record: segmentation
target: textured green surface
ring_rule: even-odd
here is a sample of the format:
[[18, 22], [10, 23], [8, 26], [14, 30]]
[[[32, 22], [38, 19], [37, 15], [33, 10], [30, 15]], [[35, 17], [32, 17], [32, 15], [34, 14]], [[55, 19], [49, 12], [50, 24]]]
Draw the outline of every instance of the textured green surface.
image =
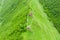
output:
[[50, 21], [52, 21], [53, 22], [55, 27], [56, 27], [59, 32], [60, 32], [60, 0], [39, 0], [40, 2], [43, 6], [45, 10], [45, 11], [49, 17]]
[[55, 28], [52, 22], [50, 22], [48, 17], [44, 11], [43, 7], [42, 6], [39, 2], [38, 0], [0, 0], [0, 40], [60, 40], [59, 36], [60, 38], [60, 36], [58, 32]]
[[27, 2], [29, 1], [24, 0], [26, 1], [20, 0], [0, 0], [0, 2], [3, 2], [1, 3], [0, 4], [1, 4], [0, 7], [1, 8], [0, 11], [1, 9], [0, 14], [0, 40], [20, 40], [21, 39], [20, 36], [23, 31], [24, 33], [24, 28], [26, 25], [27, 20], [26, 22], [27, 19], [27, 16], [26, 16], [29, 11], [29, 9], [27, 5], [28, 5]]

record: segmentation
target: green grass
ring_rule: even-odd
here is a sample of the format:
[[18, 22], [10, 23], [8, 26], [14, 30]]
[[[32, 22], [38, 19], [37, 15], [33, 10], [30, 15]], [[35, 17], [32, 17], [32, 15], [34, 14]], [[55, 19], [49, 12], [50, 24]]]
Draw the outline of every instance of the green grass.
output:
[[3, 3], [0, 3], [1, 4], [0, 11], [0, 40], [60, 40], [59, 36], [60, 38], [60, 36], [58, 32], [54, 26], [52, 22], [50, 22], [48, 17], [46, 13], [44, 12], [44, 8], [43, 7], [39, 2], [38, 0], [23, 0], [25, 1], [21, 0], [3, 0], [5, 1], [1, 0], [0, 1], [1, 2]]
[[60, 0], [39, 0], [39, 1], [43, 6], [44, 10], [48, 16], [50, 21], [52, 21], [55, 27], [58, 31], [60, 34]]

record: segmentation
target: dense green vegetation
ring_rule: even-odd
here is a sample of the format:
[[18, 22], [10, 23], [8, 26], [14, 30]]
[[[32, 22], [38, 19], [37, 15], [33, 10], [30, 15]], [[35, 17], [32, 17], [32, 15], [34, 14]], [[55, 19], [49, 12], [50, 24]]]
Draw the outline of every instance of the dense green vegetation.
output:
[[[59, 36], [60, 38], [60, 35], [56, 28], [54, 27], [56, 26], [58, 28], [60, 27], [54, 24], [56, 24], [57, 20], [56, 22], [55, 19], [58, 20], [58, 18], [55, 18], [53, 10], [50, 10], [53, 8], [50, 9], [48, 8], [49, 2], [46, 8], [46, 3], [49, 1], [45, 2], [44, 0], [40, 1], [42, 0], [0, 0], [0, 40], [60, 40]], [[46, 9], [47, 8], [49, 9]]]
[[39, 0], [39, 1], [43, 6], [45, 10], [44, 10], [47, 14], [49, 16], [49, 20], [53, 22], [54, 24], [54, 25], [60, 34], [60, 0]]

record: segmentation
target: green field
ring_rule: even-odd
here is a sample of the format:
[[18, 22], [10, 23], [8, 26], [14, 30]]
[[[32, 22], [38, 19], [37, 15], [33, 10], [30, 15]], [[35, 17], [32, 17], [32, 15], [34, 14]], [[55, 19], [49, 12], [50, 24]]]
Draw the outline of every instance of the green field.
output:
[[[60, 24], [59, 26], [60, 22], [60, 16], [59, 18], [60, 15], [57, 14], [60, 14], [60, 10], [59, 9], [60, 7], [59, 6], [60, 5], [59, 1], [60, 2], [59, 0], [56, 0], [58, 2], [54, 2], [56, 1], [54, 0], [53, 1], [49, 0], [0, 0], [0, 40], [60, 40], [60, 32], [59, 34], [60, 30]], [[54, 3], [59, 5], [56, 5], [58, 6], [55, 10], [54, 6], [55, 8]], [[53, 4], [53, 7], [49, 6]], [[56, 13], [56, 17], [55, 15]]]

